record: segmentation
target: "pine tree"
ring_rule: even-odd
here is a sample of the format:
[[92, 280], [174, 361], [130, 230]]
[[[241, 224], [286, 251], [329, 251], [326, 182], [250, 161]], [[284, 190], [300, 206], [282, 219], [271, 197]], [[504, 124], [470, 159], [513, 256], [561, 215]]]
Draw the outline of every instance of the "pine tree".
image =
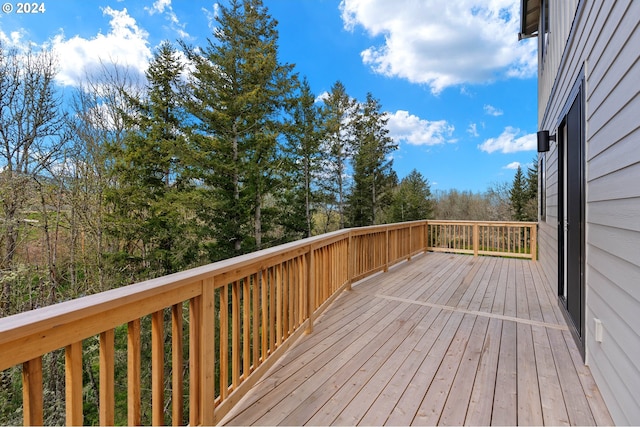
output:
[[316, 182], [320, 168], [321, 154], [319, 148], [322, 135], [320, 110], [315, 101], [315, 97], [311, 91], [308, 81], [304, 78], [300, 85], [299, 92], [292, 109], [292, 116], [287, 130], [288, 176], [290, 183], [287, 187], [287, 198], [284, 211], [286, 215], [282, 222], [285, 227], [292, 233], [297, 234], [303, 230], [302, 236], [308, 237], [312, 236], [314, 205], [316, 198]]
[[526, 196], [528, 200], [537, 199], [538, 185], [538, 164], [535, 158], [531, 166], [527, 167], [526, 186]]
[[278, 63], [278, 36], [276, 23], [260, 0], [231, 0], [228, 6], [221, 5], [217, 19], [218, 26], [214, 32], [214, 40], [209, 39], [205, 47], [196, 49], [183, 45], [187, 55], [195, 66], [191, 81], [191, 94], [188, 110], [196, 120], [190, 136], [200, 154], [196, 170], [218, 205], [208, 213], [215, 242], [211, 254], [213, 259], [225, 258], [261, 248], [275, 216], [275, 204], [268, 205], [268, 199], [279, 196], [282, 184], [282, 151], [279, 145], [282, 131], [284, 109], [293, 89], [292, 66]]
[[381, 104], [368, 92], [365, 102], [361, 106], [360, 111], [355, 121], [353, 167], [353, 174], [354, 186], [349, 198], [350, 223], [354, 226], [372, 225], [378, 223], [380, 211], [391, 202], [390, 191], [394, 176], [392, 169], [392, 160], [388, 155], [398, 147], [390, 136], [386, 125], [388, 120], [381, 110]]
[[134, 113], [125, 117], [130, 130], [122, 146], [112, 146], [115, 162], [113, 172], [116, 185], [108, 194], [108, 198], [114, 206], [114, 213], [111, 219], [111, 230], [125, 245], [123, 249], [130, 260], [138, 260], [145, 275], [154, 276], [172, 273], [189, 265], [195, 258], [196, 250], [186, 244], [189, 240], [184, 228], [188, 225], [183, 197], [186, 183], [183, 171], [186, 152], [186, 142], [179, 129], [183, 116], [178, 92], [183, 65], [179, 62], [176, 50], [166, 41], [157, 50], [146, 73], [148, 84], [145, 97], [141, 99], [129, 96], [128, 100], [132, 106]]
[[526, 185], [526, 193], [525, 216], [527, 221], [537, 221], [538, 213], [538, 168], [537, 159], [534, 159], [531, 166], [527, 168]]
[[345, 227], [345, 210], [346, 194], [348, 186], [346, 179], [348, 162], [352, 155], [353, 133], [353, 123], [356, 104], [354, 100], [349, 97], [343, 84], [338, 80], [332, 87], [324, 102], [323, 112], [324, 132], [325, 137], [321, 144], [321, 150], [325, 155], [323, 162], [324, 178], [321, 184], [323, 192], [322, 197], [327, 205], [327, 215], [330, 216], [332, 210], [331, 205], [335, 205], [337, 211], [340, 230]]
[[432, 196], [429, 183], [415, 168], [407, 176], [403, 178], [399, 185], [395, 188], [388, 218], [388, 222], [399, 222], [419, 220], [432, 218], [434, 209]]
[[516, 221], [522, 221], [526, 220], [525, 211], [525, 207], [527, 199], [526, 186], [525, 179], [520, 166], [518, 166], [509, 194], [510, 198], [512, 215], [512, 219]]

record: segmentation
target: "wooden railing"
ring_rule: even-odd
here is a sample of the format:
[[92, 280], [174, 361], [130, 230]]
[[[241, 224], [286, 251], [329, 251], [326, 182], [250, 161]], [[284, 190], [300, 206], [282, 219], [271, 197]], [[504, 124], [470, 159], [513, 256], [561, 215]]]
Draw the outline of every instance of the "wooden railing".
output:
[[459, 221], [440, 221], [428, 220], [429, 234], [428, 246], [430, 251], [435, 251], [479, 255], [501, 256], [537, 259], [537, 222], [495, 222]]
[[[126, 389], [126, 411], [127, 423], [132, 426], [141, 423], [141, 323], [150, 318], [151, 364], [151, 422], [156, 425], [165, 423], [166, 405], [173, 424], [185, 423], [210, 425], [219, 421], [301, 333], [312, 333], [314, 320], [342, 290], [349, 289], [351, 283], [428, 250], [535, 257], [535, 223], [490, 223], [418, 221], [337, 231], [121, 288], [0, 319], [0, 372], [21, 364], [24, 425], [43, 423], [43, 355], [64, 348], [65, 370], [66, 424], [83, 425], [83, 341], [97, 336], [99, 343], [99, 421], [101, 425], [114, 425], [116, 412], [115, 388]], [[127, 384], [114, 384], [115, 351], [126, 353]], [[116, 348], [115, 329], [126, 333], [125, 348]], [[168, 388], [172, 405], [164, 404]], [[180, 368], [166, 370], [165, 356], [171, 366]], [[169, 337], [169, 351], [165, 345], [167, 330]], [[188, 404], [188, 417], [183, 414]]]

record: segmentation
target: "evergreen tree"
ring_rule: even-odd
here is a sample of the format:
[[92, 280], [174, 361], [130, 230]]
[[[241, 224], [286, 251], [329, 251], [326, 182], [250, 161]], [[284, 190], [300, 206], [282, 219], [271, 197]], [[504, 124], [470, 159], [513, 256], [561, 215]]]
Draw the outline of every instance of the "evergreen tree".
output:
[[205, 47], [196, 49], [184, 46], [187, 56], [194, 64], [188, 110], [195, 120], [191, 133], [191, 138], [198, 152], [197, 165], [198, 176], [207, 187], [217, 204], [215, 209], [209, 210], [212, 230], [215, 243], [210, 254], [213, 259], [226, 258], [261, 248], [265, 236], [273, 222], [275, 204], [267, 205], [267, 195], [278, 197], [282, 184], [282, 150], [280, 146], [284, 108], [292, 90], [291, 66], [277, 62], [278, 36], [276, 23], [260, 0], [231, 0], [228, 6], [221, 5], [217, 19], [219, 25], [214, 32], [214, 40], [209, 39]]
[[533, 166], [528, 168], [526, 178], [520, 167], [518, 167], [509, 191], [509, 198], [511, 210], [511, 219], [518, 221], [537, 221], [537, 192], [538, 190], [537, 163], [533, 161]]
[[516, 221], [522, 221], [526, 220], [525, 207], [527, 200], [527, 193], [526, 182], [520, 166], [518, 166], [509, 194], [510, 198], [512, 215], [512, 219]]
[[332, 87], [327, 97], [324, 101], [323, 118], [325, 128], [324, 133], [325, 137], [321, 144], [321, 150], [324, 154], [323, 165], [324, 176], [321, 184], [323, 192], [323, 199], [326, 205], [327, 216], [331, 217], [332, 205], [337, 209], [339, 228], [345, 228], [345, 211], [346, 191], [348, 187], [346, 180], [348, 163], [352, 153], [353, 125], [356, 103], [349, 97], [343, 84], [338, 80]]
[[525, 216], [527, 221], [537, 221], [538, 217], [538, 168], [537, 159], [534, 159], [531, 166], [527, 168], [526, 185], [526, 194], [527, 200], [525, 204]]
[[427, 219], [433, 217], [433, 201], [429, 183], [415, 168], [407, 176], [403, 178], [398, 187], [395, 188], [388, 218], [388, 222], [400, 222]]
[[166, 41], [157, 50], [146, 73], [148, 85], [144, 99], [127, 96], [134, 112], [125, 118], [130, 130], [122, 146], [112, 146], [115, 159], [113, 170], [116, 186], [106, 195], [115, 208], [110, 223], [112, 233], [121, 239], [125, 256], [131, 261], [138, 260], [145, 275], [154, 276], [168, 274], [186, 267], [195, 259], [196, 251], [192, 245], [187, 245], [189, 235], [186, 231], [189, 215], [186, 211], [184, 193], [187, 186], [183, 172], [186, 142], [179, 129], [183, 117], [178, 92], [183, 65], [179, 62], [176, 50]]
[[320, 168], [321, 154], [319, 148], [322, 134], [320, 110], [315, 101], [315, 97], [311, 91], [308, 81], [305, 77], [300, 85], [299, 92], [292, 109], [292, 116], [286, 133], [287, 139], [288, 166], [290, 185], [287, 185], [286, 216], [283, 220], [283, 225], [293, 233], [300, 234], [307, 237], [312, 236], [313, 224], [313, 206], [317, 198], [315, 184]]
[[526, 196], [528, 200], [537, 199], [538, 187], [538, 168], [537, 159], [534, 159], [531, 166], [527, 168], [526, 185]]
[[392, 169], [392, 160], [388, 155], [398, 147], [388, 135], [386, 115], [382, 112], [380, 102], [368, 93], [354, 124], [353, 180], [354, 186], [349, 198], [349, 204], [350, 222], [352, 226], [359, 226], [372, 225], [379, 222], [379, 212], [390, 203], [390, 190], [394, 175]]

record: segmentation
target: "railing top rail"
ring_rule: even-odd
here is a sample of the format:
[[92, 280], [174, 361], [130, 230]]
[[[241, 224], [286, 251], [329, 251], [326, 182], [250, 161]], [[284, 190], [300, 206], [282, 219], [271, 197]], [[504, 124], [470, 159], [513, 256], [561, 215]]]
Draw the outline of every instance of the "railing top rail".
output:
[[447, 224], [470, 225], [489, 225], [494, 226], [498, 225], [511, 226], [533, 226], [538, 224], [537, 222], [521, 221], [486, 221], [464, 220], [439, 220], [428, 220], [427, 222], [430, 224]]

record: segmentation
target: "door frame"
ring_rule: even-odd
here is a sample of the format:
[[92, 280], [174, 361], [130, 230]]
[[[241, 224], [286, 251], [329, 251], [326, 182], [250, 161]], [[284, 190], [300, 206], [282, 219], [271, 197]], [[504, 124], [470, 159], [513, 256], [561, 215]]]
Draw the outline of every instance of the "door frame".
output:
[[[585, 355], [586, 291], [586, 149], [585, 80], [583, 67], [580, 72], [561, 113], [557, 125], [558, 173], [558, 222], [557, 226], [558, 246], [558, 287], [557, 291], [559, 305], [575, 341], [584, 359]], [[567, 195], [564, 190], [570, 179], [565, 170], [568, 139], [565, 135], [568, 114], [577, 99], [580, 106], [580, 124], [579, 153], [570, 153], [579, 155], [578, 181], [580, 186], [578, 197], [580, 201], [579, 210], [579, 224], [569, 224], [569, 227], [579, 225], [579, 249], [574, 253], [568, 254], [565, 238], [565, 227]], [[566, 265], [573, 260], [578, 263], [577, 267], [579, 271], [579, 325], [574, 319], [569, 310], [569, 302], [570, 296], [567, 287], [565, 271], [567, 271]]]

